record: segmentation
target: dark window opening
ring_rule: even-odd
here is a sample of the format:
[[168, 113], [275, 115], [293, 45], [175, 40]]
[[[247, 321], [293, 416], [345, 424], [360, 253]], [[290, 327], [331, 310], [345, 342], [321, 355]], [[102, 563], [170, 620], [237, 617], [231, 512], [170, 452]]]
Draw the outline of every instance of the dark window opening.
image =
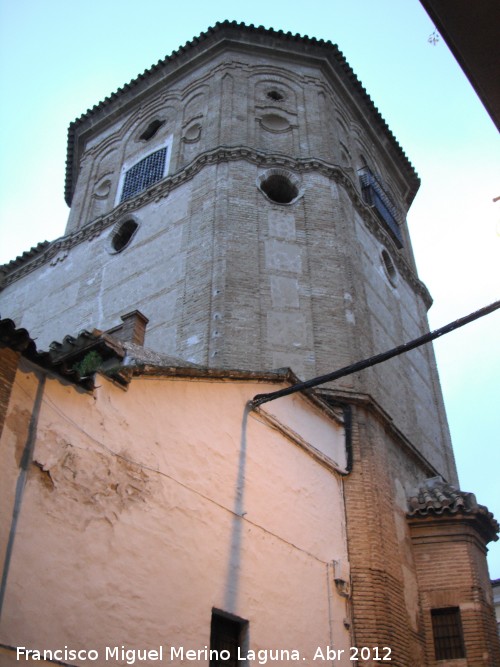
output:
[[286, 204], [291, 202], [298, 196], [298, 188], [290, 179], [283, 175], [279, 174], [272, 174], [265, 179], [261, 184], [262, 191], [274, 202], [282, 204]]
[[111, 242], [112, 247], [115, 252], [119, 252], [123, 250], [129, 243], [138, 227], [138, 224], [133, 220], [128, 220], [119, 225], [119, 226], [113, 234]]
[[167, 150], [167, 146], [148, 156], [136, 164], [127, 171], [125, 175], [120, 201], [123, 202], [133, 197], [150, 186], [163, 178], [166, 160]]
[[431, 609], [431, 614], [434, 642], [436, 660], [463, 658], [465, 657], [465, 652], [460, 611], [458, 607]]
[[267, 92], [267, 97], [272, 100], [275, 101], [280, 101], [284, 99], [284, 95], [278, 91], [276, 90], [269, 90], [271, 91]]
[[363, 198], [366, 204], [373, 207], [377, 216], [385, 226], [390, 233], [398, 248], [403, 248], [403, 240], [397, 219], [398, 217], [397, 210], [387, 193], [377, 179], [368, 168], [364, 167], [360, 176]]
[[388, 252], [384, 249], [381, 254], [382, 259], [385, 270], [391, 284], [395, 287], [397, 280], [397, 274], [396, 269], [392, 260]]
[[241, 655], [238, 655], [239, 649], [243, 649], [243, 643], [247, 632], [248, 622], [225, 612], [213, 609], [212, 614], [210, 640], [210, 667], [240, 667], [239, 657], [243, 657], [243, 650], [240, 651]]
[[157, 119], [151, 122], [143, 133], [140, 137], [140, 140], [147, 141], [151, 139], [165, 123], [165, 121]]

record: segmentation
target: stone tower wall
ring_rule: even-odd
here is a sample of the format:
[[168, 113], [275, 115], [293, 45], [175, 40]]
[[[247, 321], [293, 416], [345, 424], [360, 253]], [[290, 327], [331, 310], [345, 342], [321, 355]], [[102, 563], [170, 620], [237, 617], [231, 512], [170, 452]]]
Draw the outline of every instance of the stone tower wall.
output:
[[[262, 369], [290, 366], [303, 378], [321, 374], [398, 345], [427, 331], [426, 311], [430, 298], [415, 273], [405, 217], [410, 185], [387, 137], [375, 129], [348, 84], [320, 56], [245, 46], [201, 54], [196, 62], [154, 79], [140, 92], [124, 92], [121, 103], [97, 115], [78, 135], [79, 169], [66, 235], [33, 262], [11, 273], [2, 294], [2, 310], [31, 332], [40, 347], [84, 328], [110, 328], [119, 323], [121, 314], [137, 308], [150, 320], [145, 346], [207, 366]], [[358, 376], [349, 376], [335, 385], [343, 392], [369, 394], [392, 418], [403, 434], [427, 457], [437, 472], [454, 482], [455, 471], [432, 349], [424, 348]], [[165, 145], [169, 146], [168, 176], [123, 204], [118, 201], [123, 168]], [[403, 244], [401, 249], [363, 200], [357, 171], [367, 164], [385, 188], [397, 208]], [[271, 202], [258, 185], [273, 170], [290, 175], [299, 193], [289, 205]], [[111, 242], [119, 224], [132, 219], [138, 227], [127, 248], [114, 253]], [[163, 123], [151, 138], [143, 138], [154, 119]]]
[[[169, 173], [177, 173], [201, 155], [225, 147], [248, 147], [269, 154], [278, 154], [296, 159], [316, 158], [345, 169], [359, 191], [356, 171], [366, 164], [373, 167], [389, 192], [401, 214], [402, 233], [407, 234], [404, 218], [409, 187], [405, 177], [398, 170], [397, 161], [388, 148], [387, 144], [360, 113], [357, 103], [345, 89], [345, 85], [325, 72], [321, 59], [314, 65], [304, 59], [291, 58], [288, 52], [282, 59], [279, 53], [260, 55], [228, 49], [207, 62], [196, 63], [196, 69], [170, 80], [158, 82], [139, 97], [135, 95], [106, 117], [96, 130], [92, 128], [82, 139], [84, 144], [66, 233], [75, 231], [100, 215], [108, 213], [115, 207], [121, 166], [153, 150], [170, 136], [174, 137]], [[141, 135], [153, 119], [161, 119], [165, 123], [150, 140], [142, 140]], [[401, 254], [410, 258], [411, 252], [406, 245]], [[103, 185], [103, 180], [109, 182], [109, 192]], [[282, 95], [277, 101], [269, 95]]]
[[[261, 370], [289, 366], [302, 378], [312, 378], [384, 351], [426, 333], [430, 296], [416, 274], [405, 217], [419, 180], [348, 68], [332, 61], [330, 48], [260, 30], [221, 29], [205, 34], [205, 46], [188, 48], [86, 114], [71, 130], [74, 151], [70, 157], [72, 207], [65, 236], [5, 268], [0, 313], [28, 329], [40, 349], [84, 328], [110, 329], [120, 323], [122, 315], [138, 309], [148, 321], [144, 346], [204, 367]], [[447, 604], [461, 606], [465, 635], [481, 665], [480, 648], [490, 643], [488, 580], [483, 545], [467, 539], [451, 546], [445, 563], [441, 547], [424, 545], [415, 536], [407, 506], [409, 492], [437, 474], [458, 483], [432, 346], [425, 346], [378, 366], [344, 378], [319, 390], [339, 413], [344, 409], [346, 444], [352, 459], [342, 480], [349, 559], [339, 590], [349, 608], [344, 624], [350, 626], [356, 646], [390, 646], [394, 665], [433, 665], [430, 610]], [[125, 171], [161, 147], [167, 151], [166, 172], [149, 187], [121, 202]], [[400, 239], [366, 202], [359, 179], [368, 169], [392, 202]], [[277, 202], [265, 192], [266, 178], [285, 178], [294, 193], [288, 202]], [[122, 248], [115, 245], [127, 224], [133, 231]], [[435, 528], [437, 544], [443, 541], [447, 518]]]

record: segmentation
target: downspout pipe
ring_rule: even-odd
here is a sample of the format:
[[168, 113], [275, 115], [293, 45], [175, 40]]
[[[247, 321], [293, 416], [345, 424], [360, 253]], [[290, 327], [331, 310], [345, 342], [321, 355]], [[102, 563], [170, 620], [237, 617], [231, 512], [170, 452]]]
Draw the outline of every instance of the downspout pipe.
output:
[[29, 423], [28, 432], [20, 463], [20, 470], [16, 485], [13, 512], [3, 567], [2, 576], [0, 587], [0, 619], [6, 591], [8, 575], [12, 556], [15, 537], [25, 488], [29, 469], [33, 456], [36, 439], [37, 429], [46, 379], [46, 375], [36, 373], [38, 380], [38, 384]]

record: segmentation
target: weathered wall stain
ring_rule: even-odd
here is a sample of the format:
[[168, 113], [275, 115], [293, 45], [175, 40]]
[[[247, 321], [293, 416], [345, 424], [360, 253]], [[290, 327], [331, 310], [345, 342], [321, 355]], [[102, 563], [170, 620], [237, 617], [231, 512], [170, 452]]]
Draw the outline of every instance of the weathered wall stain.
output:
[[14, 450], [14, 455], [17, 466], [20, 466], [27, 438], [31, 414], [29, 410], [25, 408], [21, 408], [14, 406], [12, 410], [8, 414], [5, 423], [5, 427], [9, 434], [9, 438], [13, 439], [15, 443]]

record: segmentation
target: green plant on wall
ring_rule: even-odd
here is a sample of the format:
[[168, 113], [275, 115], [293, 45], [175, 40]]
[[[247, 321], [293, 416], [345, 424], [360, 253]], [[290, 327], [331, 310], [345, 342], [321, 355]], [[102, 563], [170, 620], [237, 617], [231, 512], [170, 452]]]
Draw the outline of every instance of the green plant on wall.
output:
[[100, 367], [103, 361], [102, 357], [96, 352], [97, 351], [92, 350], [85, 355], [82, 359], [74, 364], [72, 368], [75, 371], [82, 377], [86, 377], [96, 372]]

